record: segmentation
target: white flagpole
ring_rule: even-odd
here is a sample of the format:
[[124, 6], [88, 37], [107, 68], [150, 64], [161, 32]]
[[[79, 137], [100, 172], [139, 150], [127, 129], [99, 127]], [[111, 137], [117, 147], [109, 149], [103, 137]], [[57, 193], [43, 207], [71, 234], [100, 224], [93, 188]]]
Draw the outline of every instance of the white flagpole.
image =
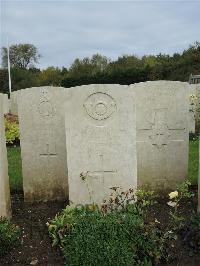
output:
[[11, 97], [11, 91], [12, 93], [11, 86], [11, 80], [10, 65], [10, 57], [9, 44], [7, 46], [7, 53], [8, 67], [9, 82], [9, 93]]

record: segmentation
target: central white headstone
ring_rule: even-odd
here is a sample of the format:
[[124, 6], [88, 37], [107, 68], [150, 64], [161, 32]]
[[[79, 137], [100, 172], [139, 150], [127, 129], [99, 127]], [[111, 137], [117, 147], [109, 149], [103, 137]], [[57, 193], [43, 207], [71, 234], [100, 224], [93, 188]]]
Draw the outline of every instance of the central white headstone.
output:
[[5, 217], [9, 218], [11, 215], [11, 211], [10, 194], [9, 181], [8, 172], [7, 153], [6, 147], [5, 132], [4, 122], [3, 109], [3, 99], [4, 95], [0, 94], [0, 217]]
[[104, 199], [110, 195], [112, 187], [119, 187], [123, 190], [137, 187], [137, 173], [136, 150], [136, 128], [135, 103], [134, 94], [128, 86], [114, 85], [92, 85], [77, 87], [69, 89], [70, 96], [66, 102], [65, 115], [66, 136], [69, 189], [69, 201], [75, 204], [102, 203]]

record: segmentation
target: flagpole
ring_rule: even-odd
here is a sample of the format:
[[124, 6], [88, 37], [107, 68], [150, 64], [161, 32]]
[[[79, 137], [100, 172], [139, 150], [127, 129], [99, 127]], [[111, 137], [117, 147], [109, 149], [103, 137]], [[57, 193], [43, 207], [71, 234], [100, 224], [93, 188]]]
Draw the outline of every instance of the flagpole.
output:
[[10, 65], [10, 56], [9, 45], [7, 42], [7, 55], [8, 65], [8, 69], [9, 83], [9, 93], [11, 97], [11, 91], [12, 93], [11, 86], [11, 80]]

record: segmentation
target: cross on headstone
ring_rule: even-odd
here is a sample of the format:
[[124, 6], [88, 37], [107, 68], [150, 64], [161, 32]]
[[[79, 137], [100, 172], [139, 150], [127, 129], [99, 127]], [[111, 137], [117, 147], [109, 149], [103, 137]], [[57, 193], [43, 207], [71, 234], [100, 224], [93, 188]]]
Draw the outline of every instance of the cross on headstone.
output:
[[170, 139], [171, 135], [170, 131], [175, 130], [182, 130], [185, 128], [180, 128], [176, 127], [172, 129], [171, 127], [170, 129], [166, 122], [166, 114], [167, 108], [163, 108], [161, 109], [155, 109], [154, 111], [153, 118], [153, 122], [148, 122], [152, 125], [150, 127], [142, 128], [138, 129], [141, 131], [151, 131], [151, 132], [148, 136], [148, 137], [151, 141], [151, 144], [159, 149], [161, 149], [166, 146], [167, 146], [170, 141], [175, 141], [177, 140], [172, 140]]
[[48, 169], [47, 172], [49, 177], [51, 175], [50, 166], [50, 158], [58, 156], [57, 155], [55, 147], [53, 147], [55, 148], [51, 150], [50, 148], [50, 144], [48, 143], [46, 143], [45, 146], [45, 151], [41, 152], [40, 155], [42, 157], [47, 158], [47, 165]]
[[165, 109], [162, 110], [156, 111], [155, 110], [154, 117], [154, 121], [152, 125], [152, 134], [149, 135], [149, 137], [152, 141], [152, 145], [154, 145], [159, 149], [168, 144], [168, 140], [171, 134], [169, 132], [168, 127], [165, 121], [166, 121], [166, 117]]
[[101, 152], [99, 155], [100, 165], [100, 169], [93, 171], [87, 171], [86, 175], [85, 176], [86, 180], [88, 178], [93, 178], [91, 179], [95, 178], [96, 180], [100, 179], [103, 185], [103, 189], [105, 190], [106, 189], [105, 186], [105, 179], [106, 175], [111, 174], [116, 174], [117, 172], [117, 170], [110, 170], [106, 168], [104, 168], [104, 156]]

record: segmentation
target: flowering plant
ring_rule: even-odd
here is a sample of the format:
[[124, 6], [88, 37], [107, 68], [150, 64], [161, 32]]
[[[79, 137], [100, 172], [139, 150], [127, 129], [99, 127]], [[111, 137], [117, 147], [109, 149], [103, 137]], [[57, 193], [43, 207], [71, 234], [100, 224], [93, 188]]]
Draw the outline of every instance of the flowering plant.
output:
[[189, 191], [189, 186], [190, 188], [191, 184], [189, 181], [186, 181], [180, 185], [177, 190], [170, 193], [169, 192], [169, 197], [170, 201], [167, 202], [168, 206], [172, 207], [173, 208], [170, 212], [171, 224], [172, 222], [173, 228], [174, 230], [179, 229], [182, 225], [183, 218], [178, 215], [178, 209], [180, 201], [185, 198], [190, 198], [194, 196], [194, 194], [193, 193]]

